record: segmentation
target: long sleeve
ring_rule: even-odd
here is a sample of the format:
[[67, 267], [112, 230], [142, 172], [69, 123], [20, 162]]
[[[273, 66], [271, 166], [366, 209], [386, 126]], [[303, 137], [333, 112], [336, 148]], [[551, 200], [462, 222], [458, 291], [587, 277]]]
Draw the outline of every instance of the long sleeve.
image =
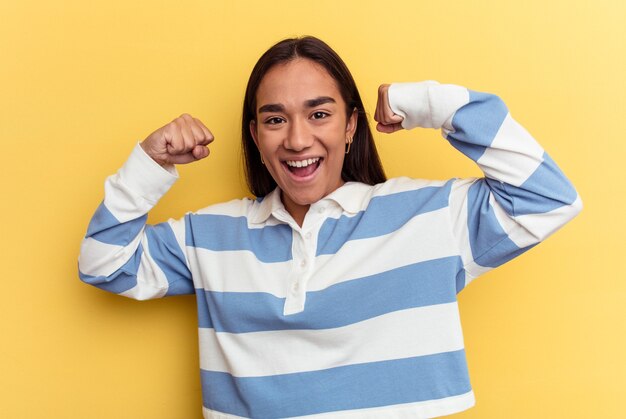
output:
[[92, 218], [85, 237], [82, 242], [78, 263], [80, 280], [99, 288], [131, 298], [142, 300], [172, 295], [193, 293], [194, 289], [185, 254], [185, 224], [183, 220], [179, 221], [170, 220], [156, 225], [146, 225], [147, 214], [178, 178], [175, 168], [171, 172], [161, 167], [142, 151], [141, 147], [137, 144], [127, 162], [116, 174], [109, 177], [105, 183], [105, 197]]
[[513, 119], [504, 103], [496, 95], [474, 92], [463, 87], [429, 82], [393, 84], [389, 90], [390, 105], [394, 112], [404, 117], [403, 128], [410, 129], [416, 127], [441, 129], [443, 136], [458, 150], [477, 163], [484, 174], [484, 179], [455, 179], [451, 192], [449, 204], [453, 234], [458, 244], [465, 271], [464, 285], [483, 273], [506, 262], [539, 243], [574, 217], [582, 208], [582, 202], [575, 189], [554, 162], [524, 128]]

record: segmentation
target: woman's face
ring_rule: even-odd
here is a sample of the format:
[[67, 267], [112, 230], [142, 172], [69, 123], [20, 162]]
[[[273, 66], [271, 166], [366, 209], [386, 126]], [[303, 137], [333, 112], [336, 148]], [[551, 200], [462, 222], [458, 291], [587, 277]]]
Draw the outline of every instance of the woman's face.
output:
[[309, 205], [316, 202], [332, 192], [343, 184], [341, 174], [345, 153], [346, 139], [354, 136], [357, 119], [356, 111], [347, 119], [346, 105], [334, 80], [323, 67], [310, 60], [299, 58], [271, 68], [263, 78], [256, 93], [256, 121], [251, 121], [250, 130], [269, 172], [283, 192], [282, 199], [286, 208], [295, 219], [297, 213], [303, 217]]

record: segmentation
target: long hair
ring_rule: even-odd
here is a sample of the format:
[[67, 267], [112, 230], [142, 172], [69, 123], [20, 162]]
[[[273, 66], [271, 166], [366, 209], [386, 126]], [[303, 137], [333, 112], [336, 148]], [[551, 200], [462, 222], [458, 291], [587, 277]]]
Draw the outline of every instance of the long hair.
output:
[[253, 69], [248, 82], [244, 98], [242, 122], [242, 154], [248, 188], [256, 197], [263, 197], [276, 187], [276, 183], [261, 161], [260, 155], [250, 132], [250, 122], [256, 119], [256, 93], [265, 74], [274, 66], [299, 58], [309, 59], [323, 66], [336, 82], [346, 106], [346, 116], [349, 117], [356, 108], [358, 114], [357, 125], [350, 151], [345, 157], [341, 175], [344, 181], [356, 181], [372, 185], [386, 181], [386, 177], [378, 155], [362, 101], [352, 75], [343, 61], [328, 45], [319, 39], [311, 36], [298, 38], [286, 39], [275, 44], [262, 55]]

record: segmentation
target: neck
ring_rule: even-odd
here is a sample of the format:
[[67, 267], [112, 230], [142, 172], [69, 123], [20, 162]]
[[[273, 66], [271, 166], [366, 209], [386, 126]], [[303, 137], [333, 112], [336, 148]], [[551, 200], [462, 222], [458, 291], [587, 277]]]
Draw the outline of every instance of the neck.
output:
[[287, 211], [292, 217], [300, 227], [302, 227], [304, 219], [310, 207], [309, 203], [305, 205], [298, 204], [290, 200], [283, 197], [282, 201]]

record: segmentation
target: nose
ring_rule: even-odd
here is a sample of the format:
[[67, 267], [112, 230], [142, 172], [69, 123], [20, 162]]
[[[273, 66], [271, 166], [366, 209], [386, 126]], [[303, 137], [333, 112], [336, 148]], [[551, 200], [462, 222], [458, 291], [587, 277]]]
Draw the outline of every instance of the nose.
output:
[[298, 152], [309, 148], [313, 143], [314, 137], [306, 121], [302, 121], [301, 119], [295, 118], [292, 121], [287, 132], [287, 136], [284, 140], [284, 147], [287, 149]]

